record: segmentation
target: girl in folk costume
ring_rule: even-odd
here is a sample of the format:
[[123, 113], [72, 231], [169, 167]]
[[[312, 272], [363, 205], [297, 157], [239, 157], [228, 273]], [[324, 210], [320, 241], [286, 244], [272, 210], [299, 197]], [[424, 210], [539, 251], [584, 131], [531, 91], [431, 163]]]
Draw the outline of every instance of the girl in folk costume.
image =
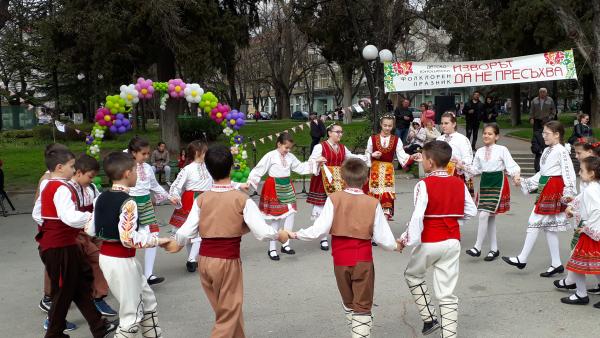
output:
[[[187, 165], [184, 166], [171, 186], [169, 193], [172, 197], [181, 201], [177, 208], [173, 212], [172, 216], [169, 222], [172, 227], [173, 234], [185, 223], [196, 197], [212, 187], [213, 181], [204, 164], [204, 156], [208, 148], [207, 143], [197, 140], [190, 143], [187, 148], [186, 154], [186, 159]], [[200, 238], [197, 238], [186, 244], [188, 256], [186, 267], [189, 272], [194, 272], [197, 268], [197, 258], [200, 246]]]
[[[175, 198], [169, 197], [168, 193], [160, 186], [156, 179], [151, 166], [146, 162], [150, 155], [150, 150], [148, 141], [137, 136], [129, 141], [128, 152], [133, 156], [136, 163], [137, 177], [136, 185], [129, 190], [129, 195], [133, 197], [137, 205], [138, 215], [138, 223], [142, 226], [148, 226], [151, 233], [159, 233], [159, 227], [150, 193], [154, 193], [157, 204], [169, 198], [174, 205], [180, 202]], [[149, 285], [157, 284], [164, 281], [164, 277], [158, 277], [153, 274], [153, 268], [157, 251], [156, 247], [145, 248], [144, 263], [144, 274], [147, 279]]]
[[479, 226], [475, 245], [466, 251], [469, 256], [480, 257], [484, 237], [489, 234], [490, 244], [490, 250], [484, 260], [492, 261], [499, 256], [499, 251], [497, 246], [495, 221], [496, 215], [506, 212], [510, 209], [510, 188], [505, 172], [512, 176], [516, 184], [520, 184], [520, 167], [513, 159], [508, 149], [504, 146], [495, 144], [499, 138], [499, 127], [494, 123], [484, 125], [483, 136], [484, 147], [477, 149], [472, 165], [464, 166], [460, 162], [456, 165], [473, 176], [481, 175], [480, 187], [477, 197], [479, 216]]
[[[315, 146], [308, 160], [316, 160], [323, 157], [327, 160], [326, 165], [321, 166], [320, 173], [311, 178], [310, 186], [307, 203], [314, 205], [311, 217], [314, 220], [320, 215], [328, 195], [337, 191], [343, 191], [344, 185], [341, 175], [341, 165], [346, 158], [359, 158], [366, 162], [368, 159], [363, 155], [356, 155], [349, 151], [340, 141], [343, 134], [342, 126], [334, 123], [326, 129], [327, 133], [328, 139]], [[321, 239], [320, 244], [321, 250], [329, 251], [329, 244], [326, 236]]]
[[453, 112], [445, 112], [441, 118], [441, 126], [443, 134], [436, 140], [448, 142], [452, 149], [452, 157], [447, 167], [448, 174], [456, 176], [463, 180], [467, 186], [472, 196], [474, 195], [472, 179], [469, 178], [463, 170], [456, 168], [456, 163], [460, 162], [464, 165], [471, 165], [473, 158], [472, 148], [469, 139], [456, 131], [457, 126], [456, 117]]
[[[572, 253], [569, 261], [567, 265], [568, 274], [567, 278], [575, 282], [575, 285], [566, 285], [563, 280], [564, 288], [569, 289], [575, 288], [576, 292], [569, 297], [565, 297], [561, 299], [561, 303], [580, 305], [584, 305], [589, 303], [588, 292], [593, 293], [599, 290], [586, 290], [585, 275], [588, 274], [595, 275], [600, 282], [600, 158], [596, 157], [588, 157], [581, 162], [580, 175], [581, 181], [588, 183], [579, 197], [580, 201], [578, 210], [574, 210], [572, 206], [567, 207], [566, 213], [572, 217], [576, 212], [581, 221], [581, 226], [576, 230], [580, 235], [578, 242]], [[600, 309], [600, 301], [593, 306]], [[555, 285], [559, 282], [555, 280]]]
[[394, 213], [395, 187], [395, 179], [393, 163], [394, 156], [395, 154], [400, 165], [404, 167], [412, 156], [405, 153], [402, 141], [396, 136], [392, 134], [395, 118], [391, 115], [385, 115], [380, 118], [381, 134], [372, 135], [368, 140], [367, 146], [365, 153], [369, 160], [371, 168], [368, 183], [368, 189], [365, 189], [368, 194], [378, 199], [388, 220], [392, 220]]
[[[322, 157], [310, 159], [306, 162], [301, 162], [290, 152], [294, 144], [292, 137], [286, 132], [279, 134], [276, 143], [276, 149], [266, 153], [249, 174], [248, 183], [241, 185], [244, 189], [251, 185], [256, 189], [263, 175], [268, 174], [261, 192], [259, 208], [265, 218], [277, 232], [281, 226], [287, 231], [292, 231], [294, 223], [294, 216], [297, 211], [295, 191], [290, 176], [292, 171], [302, 175], [318, 173], [318, 167], [326, 160]], [[276, 241], [272, 240], [269, 245], [268, 255], [271, 260], [280, 260], [276, 247]], [[296, 252], [289, 245], [289, 240], [281, 245], [281, 252], [292, 255]]]
[[525, 194], [537, 190], [539, 194], [530, 216], [524, 245], [520, 254], [515, 257], [501, 257], [505, 262], [520, 269], [525, 268], [528, 257], [534, 245], [540, 229], [545, 232], [552, 261], [547, 271], [540, 274], [541, 277], [550, 277], [557, 273], [562, 273], [564, 269], [560, 258], [558, 232], [566, 231], [570, 227], [570, 223], [565, 214], [566, 205], [564, 203], [567, 198], [573, 198], [576, 194], [575, 173], [569, 153], [562, 144], [564, 133], [564, 127], [558, 121], [551, 121], [545, 124], [542, 135], [547, 146], [542, 153], [540, 171], [530, 178], [521, 180], [521, 187]]

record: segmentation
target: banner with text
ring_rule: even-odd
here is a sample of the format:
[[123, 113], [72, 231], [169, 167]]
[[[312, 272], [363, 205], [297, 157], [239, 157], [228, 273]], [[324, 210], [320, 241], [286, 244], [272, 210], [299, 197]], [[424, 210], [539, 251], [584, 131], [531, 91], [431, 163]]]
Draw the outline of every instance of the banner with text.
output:
[[442, 88], [480, 86], [529, 82], [577, 79], [573, 50], [566, 50], [511, 58], [480, 61], [448, 62], [385, 62], [384, 67], [385, 92], [409, 91]]

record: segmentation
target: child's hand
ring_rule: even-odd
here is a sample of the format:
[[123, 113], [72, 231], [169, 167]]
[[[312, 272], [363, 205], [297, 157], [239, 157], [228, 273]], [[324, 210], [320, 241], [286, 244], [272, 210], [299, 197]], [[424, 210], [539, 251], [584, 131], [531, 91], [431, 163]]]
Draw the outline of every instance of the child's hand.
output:
[[370, 155], [373, 156], [371, 157], [378, 159], [381, 157], [382, 153], [380, 151], [376, 151]]
[[578, 227], [574, 229], [575, 233], [580, 234], [583, 232], [583, 227]]
[[422, 159], [422, 154], [420, 153], [414, 153], [416, 154], [411, 155], [414, 161], [418, 162], [422, 162], [423, 158]]
[[566, 214], [568, 218], [572, 218], [574, 215], [573, 208], [572, 206], [568, 206], [565, 211]]
[[240, 184], [239, 188], [245, 192], [248, 193], [249, 191], [250, 186], [249, 183], [242, 183], [244, 184]]
[[404, 241], [403, 240], [399, 238], [400, 239], [396, 239], [397, 247], [395, 250], [401, 253], [405, 247]]
[[176, 253], [180, 251], [182, 247], [180, 247], [174, 239], [167, 239], [167, 243], [166, 243], [163, 245], [160, 246], [165, 249], [165, 251], [169, 252], [170, 253]]
[[179, 205], [181, 200], [180, 199], [180, 198], [175, 196], [171, 196], [170, 195], [169, 200], [171, 203], [171, 204], [175, 205]]
[[294, 239], [298, 239], [297, 233], [295, 232], [287, 231], [289, 238]]
[[319, 165], [321, 164], [325, 164], [327, 161], [325, 157], [321, 156], [320, 157], [316, 159], [316, 161]]
[[563, 200], [565, 204], [571, 203], [574, 199], [573, 197], [563, 197]]
[[520, 186], [521, 182], [521, 178], [520, 175], [517, 175], [513, 177], [513, 180], [515, 184], [515, 186]]
[[288, 232], [285, 230], [279, 230], [278, 233], [278, 240], [280, 243], [284, 243], [288, 241], [290, 237]]

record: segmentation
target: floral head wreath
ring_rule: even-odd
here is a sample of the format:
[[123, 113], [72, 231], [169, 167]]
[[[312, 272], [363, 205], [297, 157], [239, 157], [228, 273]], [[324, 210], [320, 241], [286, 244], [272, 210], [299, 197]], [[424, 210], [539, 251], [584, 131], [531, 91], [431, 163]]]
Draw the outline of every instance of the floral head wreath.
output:
[[335, 126], [339, 126], [339, 124], [335, 122], [333, 122], [327, 126], [326, 129], [327, 132], [331, 131], [331, 129]]
[[386, 114], [382, 115], [379, 119], [380, 121], [384, 119], [390, 119], [395, 120], [395, 116], [394, 116], [390, 114]]
[[593, 149], [600, 147], [600, 142], [596, 142], [592, 144], [591, 143], [592, 148], [595, 148]]

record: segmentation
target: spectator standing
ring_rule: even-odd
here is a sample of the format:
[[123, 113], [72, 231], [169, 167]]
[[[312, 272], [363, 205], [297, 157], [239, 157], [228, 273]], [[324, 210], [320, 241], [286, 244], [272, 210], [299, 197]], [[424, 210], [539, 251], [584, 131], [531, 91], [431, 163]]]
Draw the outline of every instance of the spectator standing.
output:
[[157, 148], [152, 152], [151, 157], [150, 163], [155, 174], [158, 172], [164, 172], [167, 185], [171, 185], [170, 178], [171, 169], [169, 163], [170, 159], [168, 150], [166, 150], [166, 145], [164, 142], [160, 141]]
[[553, 99], [549, 97], [546, 88], [540, 88], [538, 93], [538, 97], [536, 97], [531, 101], [530, 110], [531, 111], [530, 122], [533, 126], [534, 131], [539, 130], [543, 130], [544, 123], [548, 122], [556, 117], [556, 111]]
[[539, 130], [534, 129], [531, 144], [531, 150], [535, 157], [534, 160], [534, 168], [536, 172], [540, 172], [540, 164], [541, 156], [546, 146], [543, 137], [542, 133], [543, 129]]
[[480, 93], [476, 91], [472, 93], [472, 98], [464, 106], [463, 113], [464, 111], [466, 122], [466, 135], [467, 139], [471, 142], [472, 149], [475, 150], [477, 141], [480, 122], [484, 114], [484, 104], [480, 100]]
[[[6, 199], [6, 200], [14, 212], [15, 209], [5, 190], [4, 185], [4, 173], [2, 169], [3, 163], [2, 159], [1, 161], [0, 159], [0, 201], [2, 198]], [[2, 203], [1, 200], [0, 203]]]
[[492, 96], [488, 96], [484, 105], [484, 112], [483, 119], [482, 119], [484, 123], [489, 123], [496, 122], [498, 114], [498, 112], [496, 104]]
[[316, 113], [312, 112], [309, 117], [310, 121], [310, 134], [312, 140], [310, 150], [311, 154], [315, 145], [320, 143], [321, 139], [325, 136], [326, 131], [325, 126], [322, 119], [318, 118], [317, 117]]
[[398, 136], [402, 142], [402, 143], [406, 143], [407, 136], [412, 122], [414, 118], [412, 113], [409, 108], [411, 102], [407, 99], [403, 99], [401, 106], [396, 108], [394, 112], [396, 123], [396, 136]]
[[573, 134], [568, 140], [570, 144], [574, 144], [579, 138], [588, 138], [593, 137], [593, 129], [589, 126], [590, 116], [587, 114], [580, 114], [577, 119], [579, 123], [574, 126]]

